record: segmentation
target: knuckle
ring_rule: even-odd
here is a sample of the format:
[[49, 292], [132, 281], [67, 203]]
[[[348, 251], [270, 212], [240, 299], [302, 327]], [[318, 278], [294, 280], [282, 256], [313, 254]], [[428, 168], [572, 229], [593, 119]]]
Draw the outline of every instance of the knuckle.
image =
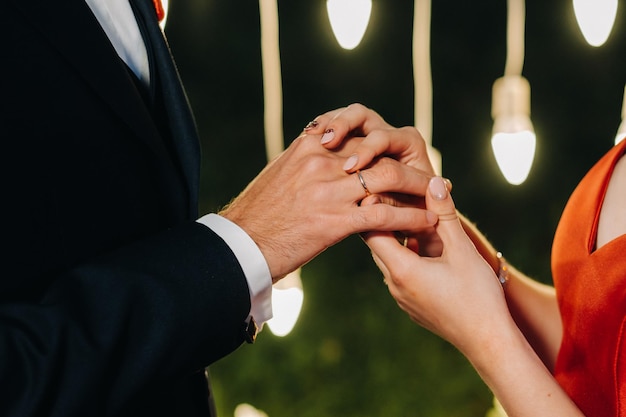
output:
[[299, 171], [301, 171], [303, 177], [308, 178], [315, 178], [320, 172], [324, 172], [330, 168], [330, 158], [327, 157], [318, 153], [313, 153], [302, 159], [299, 167]]
[[388, 129], [377, 128], [368, 133], [368, 138], [373, 142], [386, 142], [388, 139], [387, 135], [388, 131]]
[[411, 138], [411, 141], [413, 141], [419, 150], [425, 152], [426, 146], [426, 142], [421, 134], [418, 129], [412, 126], [406, 126], [399, 129], [401, 133], [406, 135]]
[[377, 171], [377, 176], [383, 185], [387, 186], [386, 187], [401, 183], [405, 178], [400, 169], [397, 163], [393, 160], [389, 158], [385, 157], [380, 159], [376, 167]]
[[418, 140], [422, 142], [424, 142], [424, 140], [421, 134], [417, 128], [413, 126], [405, 126], [398, 129], [403, 133], [413, 137]]
[[354, 103], [352, 103], [347, 106], [347, 109], [352, 110], [361, 111], [365, 111], [369, 110], [367, 107], [360, 103], [356, 102]]
[[392, 270], [390, 270], [391, 274], [391, 280], [398, 291], [398, 295], [402, 295], [401, 291], [405, 291], [410, 284], [413, 274], [411, 268], [413, 267], [407, 263], [408, 264], [402, 264], [394, 265]]
[[315, 135], [302, 135], [299, 140], [300, 144], [308, 150], [309, 149], [313, 149], [318, 148], [319, 142], [319, 138]]

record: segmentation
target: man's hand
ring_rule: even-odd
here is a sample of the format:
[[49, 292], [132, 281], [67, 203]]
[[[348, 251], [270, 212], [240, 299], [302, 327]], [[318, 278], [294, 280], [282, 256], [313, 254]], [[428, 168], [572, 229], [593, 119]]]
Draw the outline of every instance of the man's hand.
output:
[[[420, 160], [404, 154], [401, 161], [386, 157], [371, 158], [367, 163], [358, 165], [365, 187], [356, 174], [344, 169], [345, 161], [357, 151], [369, 150], [368, 138], [359, 138], [334, 144], [331, 151], [320, 144], [323, 133], [305, 132], [263, 170], [236, 199], [225, 208], [220, 214], [238, 225], [249, 234], [259, 247], [268, 263], [274, 282], [303, 265], [324, 250], [350, 235], [366, 231], [400, 231], [415, 233], [432, 227], [438, 218], [426, 210], [412, 206], [397, 206], [386, 204], [360, 205], [367, 194], [365, 188], [372, 194], [388, 195], [397, 194], [424, 196], [430, 176], [405, 163], [406, 159]], [[391, 149], [408, 148], [395, 143], [408, 143], [415, 140], [415, 135], [405, 138], [409, 130], [388, 128], [376, 130], [376, 139], [369, 142], [384, 143]], [[370, 132], [370, 124], [377, 126], [381, 121], [372, 124], [367, 121], [362, 127], [353, 126], [363, 133]]]

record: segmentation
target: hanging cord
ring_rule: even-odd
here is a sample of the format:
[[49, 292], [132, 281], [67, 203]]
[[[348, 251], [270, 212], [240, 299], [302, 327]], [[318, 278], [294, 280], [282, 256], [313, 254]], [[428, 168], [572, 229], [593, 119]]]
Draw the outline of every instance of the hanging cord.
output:
[[432, 145], [432, 133], [433, 115], [432, 106], [433, 96], [430, 49], [431, 38], [431, 0], [415, 0], [414, 11], [413, 50], [414, 90], [415, 98], [414, 119], [415, 125], [428, 145]]
[[279, 46], [279, 24], [277, 0], [259, 0], [261, 19], [261, 42], [264, 90], [264, 110], [265, 139], [267, 160], [271, 161], [284, 150], [282, 110], [283, 111], [281, 68]]
[[507, 53], [504, 76], [513, 75], [520, 76], [522, 73], [524, 61], [525, 37], [525, 0], [507, 0]]

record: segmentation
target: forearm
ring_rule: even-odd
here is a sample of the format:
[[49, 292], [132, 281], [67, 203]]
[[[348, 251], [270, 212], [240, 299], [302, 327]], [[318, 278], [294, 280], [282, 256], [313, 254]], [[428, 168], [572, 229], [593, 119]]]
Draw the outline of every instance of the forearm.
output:
[[[509, 280], [506, 285], [505, 293], [510, 312], [516, 323], [532, 347], [549, 369], [553, 369], [562, 338], [562, 325], [554, 288], [531, 279], [513, 267], [509, 265]], [[499, 266], [499, 262], [496, 256], [497, 251], [469, 220], [461, 216], [463, 227], [479, 252], [497, 273]]]
[[[368, 235], [366, 240], [384, 274], [390, 293], [415, 322], [439, 335], [457, 347], [468, 359], [499, 400], [510, 417], [561, 416], [571, 417], [583, 415], [551, 374], [531, 345], [510, 313], [501, 287], [492, 269], [475, 247], [485, 254], [492, 249], [484, 237], [471, 226], [469, 232], [476, 243], [470, 241], [467, 230], [462, 230], [444, 182], [439, 176], [429, 182], [429, 192], [425, 197], [426, 208], [440, 216], [435, 230], [441, 241], [443, 249], [440, 256], [421, 256], [409, 248], [400, 247], [395, 235]], [[545, 303], [546, 299], [542, 291], [532, 291], [532, 302]], [[536, 288], [521, 285], [527, 281], [519, 280], [521, 288]]]
[[[248, 289], [237, 261], [205, 226], [189, 223], [59, 273], [40, 301], [17, 301], [0, 303], [0, 385], [7, 388], [6, 401], [0, 402], [0, 415], [34, 415], [34, 410], [46, 410], [46, 414], [57, 415], [58, 407], [63, 407], [63, 415], [84, 415], [92, 404], [105, 404], [113, 415], [130, 403], [147, 387], [170, 383], [196, 372], [235, 349], [243, 342], [242, 326], [250, 308]], [[50, 391], [55, 393], [55, 403], [48, 404]]]
[[582, 416], [582, 413], [562, 389], [535, 353], [524, 337], [514, 324], [510, 324], [506, 330], [500, 329], [489, 337], [483, 337], [481, 342], [464, 352], [478, 372], [500, 402], [509, 417], [538, 416]]
[[519, 328], [524, 334], [535, 351], [549, 369], [553, 371], [560, 346], [563, 332], [561, 319], [554, 288], [540, 283], [511, 268], [510, 278], [505, 289], [505, 293], [510, 312]]

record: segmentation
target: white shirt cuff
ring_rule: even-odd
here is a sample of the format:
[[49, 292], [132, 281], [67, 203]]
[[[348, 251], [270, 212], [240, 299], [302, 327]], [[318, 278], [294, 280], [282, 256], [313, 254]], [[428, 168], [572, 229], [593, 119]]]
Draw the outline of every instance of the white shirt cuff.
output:
[[250, 314], [259, 326], [272, 318], [272, 304], [271, 300], [272, 288], [272, 280], [268, 265], [259, 248], [249, 235], [236, 224], [221, 216], [212, 213], [199, 218], [197, 222], [203, 224], [211, 229], [226, 242], [235, 255], [241, 266], [247, 281], [250, 294], [251, 306]]

